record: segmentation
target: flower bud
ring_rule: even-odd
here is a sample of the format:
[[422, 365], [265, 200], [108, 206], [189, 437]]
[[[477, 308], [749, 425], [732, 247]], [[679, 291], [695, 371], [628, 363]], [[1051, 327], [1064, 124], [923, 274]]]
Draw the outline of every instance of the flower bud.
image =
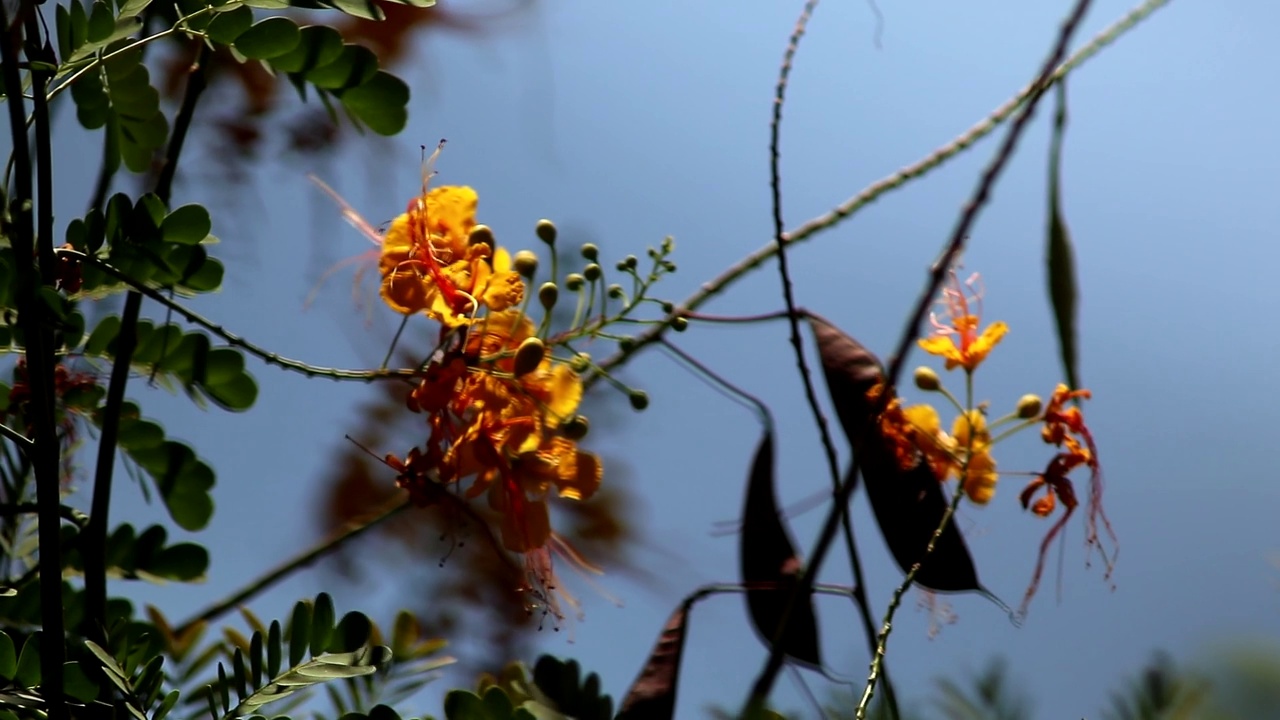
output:
[[557, 237], [557, 229], [553, 222], [546, 219], [542, 219], [537, 224], [535, 228], [535, 232], [538, 238], [549, 246], [554, 245]]
[[630, 352], [635, 346], [635, 340], [631, 337], [620, 337], [617, 342], [620, 351], [625, 352]]
[[522, 250], [516, 253], [513, 263], [515, 270], [523, 277], [530, 279], [535, 275], [539, 264], [538, 256], [530, 250]]
[[662, 311], [666, 314], [671, 314], [675, 308], [674, 303], [667, 301], [663, 301], [661, 304]]
[[569, 362], [570, 368], [575, 372], [581, 374], [591, 367], [591, 356], [586, 353], [577, 353]]
[[583, 275], [576, 273], [571, 273], [566, 276], [565, 281], [566, 289], [570, 291], [577, 291], [581, 289], [585, 283], [585, 279]]
[[682, 316], [677, 316], [670, 321], [670, 327], [677, 332], [684, 332], [689, 327], [688, 319]]
[[623, 299], [625, 291], [621, 285], [615, 283], [610, 285], [607, 289], [608, 297], [612, 299]]
[[568, 440], [578, 441], [585, 437], [589, 431], [589, 423], [587, 417], [580, 415], [575, 415], [561, 425], [561, 429], [565, 436]]
[[521, 377], [537, 369], [545, 356], [545, 346], [542, 340], [536, 337], [530, 337], [521, 342], [515, 354], [513, 372], [516, 377]]
[[595, 263], [590, 263], [583, 270], [583, 276], [589, 281], [594, 282], [600, 279], [602, 272], [601, 266]]
[[940, 389], [941, 385], [940, 379], [936, 372], [931, 368], [926, 366], [919, 366], [914, 372], [914, 380], [915, 384], [919, 389], [927, 391], [936, 391]]
[[546, 282], [541, 285], [538, 292], [539, 301], [543, 308], [550, 311], [556, 304], [558, 299], [558, 286], [553, 282]]
[[627, 255], [622, 262], [625, 266], [626, 269], [635, 269], [638, 265], [638, 258], [634, 255]]
[[492, 230], [487, 225], [479, 224], [473, 227], [469, 235], [468, 241], [470, 245], [486, 244], [491, 248], [496, 247], [496, 240]]
[[1018, 417], [1024, 419], [1029, 419], [1037, 417], [1041, 412], [1043, 405], [1041, 398], [1033, 394], [1026, 394], [1017, 402], [1016, 411]]
[[666, 272], [670, 273], [674, 273], [677, 269], [677, 265], [673, 262], [664, 260], [662, 264]]
[[584, 259], [594, 262], [598, 259], [598, 247], [592, 243], [586, 243], [581, 246], [580, 251], [581, 254]]
[[638, 411], [641, 411], [647, 408], [649, 404], [648, 394], [641, 390], [631, 390], [629, 397], [632, 408]]

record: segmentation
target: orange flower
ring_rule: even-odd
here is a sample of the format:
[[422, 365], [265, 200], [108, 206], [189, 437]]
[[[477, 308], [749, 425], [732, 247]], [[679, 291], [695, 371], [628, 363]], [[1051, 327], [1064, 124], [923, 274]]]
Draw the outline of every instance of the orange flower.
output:
[[931, 315], [931, 321], [935, 329], [935, 335], [918, 341], [920, 347], [928, 353], [945, 358], [946, 369], [950, 370], [962, 365], [967, 372], [972, 372], [983, 360], [1008, 331], [1007, 324], [998, 320], [980, 332], [981, 291], [978, 285], [979, 279], [976, 273], [962, 285], [952, 269], [950, 287], [943, 287], [941, 303], [946, 307], [947, 322], [940, 322], [936, 315]]
[[958, 417], [953, 425], [954, 446], [959, 457], [968, 452], [967, 463], [960, 459], [954, 460], [948, 471], [951, 476], [958, 478], [963, 468], [965, 474], [963, 485], [966, 495], [977, 504], [987, 504], [993, 497], [998, 478], [995, 461], [990, 453], [991, 437], [986, 425], [985, 417], [980, 411], [974, 410]]

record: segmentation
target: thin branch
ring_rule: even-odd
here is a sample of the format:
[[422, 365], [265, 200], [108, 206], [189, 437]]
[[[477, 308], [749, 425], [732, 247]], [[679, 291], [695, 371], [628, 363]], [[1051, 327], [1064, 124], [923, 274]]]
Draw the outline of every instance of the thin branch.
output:
[[287, 561], [267, 572], [230, 596], [213, 604], [181, 624], [174, 632], [179, 636], [198, 623], [212, 620], [246, 602], [296, 571], [313, 563], [338, 549], [345, 544], [393, 517], [412, 505], [407, 496], [391, 500], [381, 511], [366, 520], [349, 523], [346, 528], [294, 558]]
[[[1071, 13], [1062, 25], [1057, 42], [1032, 86], [1039, 88], [1017, 116], [993, 159], [984, 172], [975, 191], [965, 206], [942, 255], [931, 270], [925, 291], [921, 295], [905, 328], [886, 374], [886, 387], [895, 388], [906, 363], [906, 357], [933, 300], [950, 270], [959, 257], [981, 210], [988, 201], [998, 178], [1013, 155], [1018, 142], [1046, 91], [1051, 87], [1054, 70], [1062, 60], [1072, 37], [1087, 13], [1092, 0], [1077, 0]], [[903, 596], [911, 586], [922, 562], [932, 552], [937, 540], [949, 523], [964, 492], [960, 487], [945, 513], [922, 558], [915, 563], [894, 594], [885, 616], [867, 683], [855, 717], [862, 720], [873, 695], [878, 673], [886, 650], [893, 616]], [[884, 393], [881, 404], [887, 403], [891, 393]]]
[[[137, 340], [137, 330], [143, 295], [135, 290], [127, 293], [121, 317], [121, 328], [115, 343], [115, 358], [109, 381], [102, 418], [89, 523], [82, 535], [85, 576], [85, 616], [86, 634], [101, 645], [106, 645], [106, 558], [101, 548], [106, 548], [106, 542], [120, 415]], [[194, 118], [194, 109], [207, 84], [205, 65], [208, 55], [207, 47], [203, 49], [189, 78], [165, 155], [164, 164], [156, 183], [155, 194], [165, 206], [169, 203], [175, 172], [188, 130]]]
[[[1052, 85], [1050, 81], [1066, 50], [1068, 44], [1089, 5], [1091, 0], [1079, 0], [1063, 25], [1049, 58], [1030, 86], [1038, 89], [1029, 99], [1014, 121], [993, 159], [983, 173], [974, 194], [966, 204], [938, 262], [934, 265], [922, 294], [910, 316], [886, 374], [885, 387], [894, 388], [905, 364], [907, 354], [925, 315], [948, 271], [959, 254], [980, 210], [989, 198], [995, 182], [1011, 157], [1019, 139], [1044, 92]], [[841, 506], [847, 503], [855, 486], [856, 470], [838, 490], [836, 504], [829, 513], [812, 555], [809, 566], [798, 584], [796, 592], [803, 592], [810, 586], [832, 543]], [[757, 679], [752, 692], [753, 700], [767, 697], [782, 664], [779, 653], [771, 653], [769, 660]], [[884, 392], [880, 400], [881, 407], [888, 402], [893, 393]], [[859, 707], [858, 719], [865, 717], [865, 707]], [[877, 656], [883, 651], [878, 647]]]
[[167, 297], [163, 293], [140, 282], [101, 259], [72, 249], [61, 248], [56, 250], [57, 254], [71, 257], [101, 270], [130, 286], [133, 290], [173, 311], [188, 321], [205, 329], [223, 339], [230, 345], [240, 348], [268, 364], [311, 377], [326, 377], [336, 380], [354, 380], [367, 382], [383, 379], [398, 378], [405, 379], [421, 376], [418, 369], [352, 370], [315, 366], [281, 356], [250, 342]]
[[[901, 188], [909, 181], [930, 171], [958, 155], [989, 134], [1006, 121], [1034, 95], [1046, 89], [1043, 84], [1057, 82], [1144, 20], [1171, 0], [1145, 0], [1119, 20], [1098, 34], [1060, 65], [1045, 82], [1038, 81], [1025, 87], [985, 118], [945, 145], [915, 163], [871, 184], [827, 213], [808, 221], [785, 234], [787, 246], [809, 239], [849, 218], [862, 208], [891, 191]], [[772, 241], [730, 266], [715, 278], [703, 284], [669, 314], [668, 320], [696, 310], [777, 253], [778, 245]], [[598, 367], [603, 371], [608, 371], [623, 364], [666, 332], [670, 322], [662, 322], [635, 336], [628, 347], [601, 361]]]
[[[36, 267], [34, 259], [52, 256], [36, 245], [52, 245], [52, 232], [37, 239], [32, 215], [34, 202], [40, 200], [40, 228], [52, 227], [52, 194], [35, 197], [32, 186], [32, 163], [26, 134], [18, 50], [23, 40], [23, 16], [33, 17], [36, 10], [33, 4], [18, 3], [18, 16], [11, 24], [6, 9], [0, 6], [0, 74], [3, 78], [13, 144], [12, 157], [15, 174], [15, 198], [0, 216], [18, 264], [16, 275], [18, 313], [25, 337], [28, 380], [31, 387], [30, 422], [34, 430], [34, 444], [30, 459], [34, 468], [37, 491], [41, 625], [41, 691], [51, 719], [62, 720], [69, 716], [63, 692], [64, 631], [60, 529], [60, 482], [59, 451], [54, 408], [52, 333], [47, 312], [37, 296], [37, 286], [51, 281], [53, 265]], [[51, 189], [51, 149], [37, 148], [41, 190]], [[37, 126], [37, 138], [49, 139], [47, 103], [34, 104], [33, 118]], [[48, 72], [32, 71], [33, 93], [42, 95]], [[39, 42], [38, 24], [35, 33], [25, 39], [32, 44]], [[35, 50], [28, 49], [28, 59], [41, 53], [37, 45]]]
[[[786, 250], [787, 242], [782, 208], [780, 138], [786, 91], [794, 59], [809, 22], [819, 0], [806, 0], [789, 40], [779, 69], [770, 127], [770, 182], [775, 244], [784, 302], [787, 310], [790, 338], [808, 405], [818, 430], [833, 489], [838, 491], [841, 484], [837, 455], [827, 419], [821, 407], [807, 360], [800, 328], [800, 314], [797, 309]], [[840, 514], [842, 534], [849, 557], [854, 583], [854, 598], [858, 609], [869, 650], [874, 654], [877, 643], [860, 560], [846, 502], [833, 509]], [[770, 647], [771, 655], [781, 662], [784, 656], [783, 638], [795, 605], [803, 595], [797, 589], [790, 594]], [[898, 718], [896, 699], [890, 689], [885, 693], [891, 717]], [[756, 702], [763, 703], [766, 696], [754, 696]]]
[[[0, 517], [9, 517], [22, 514], [34, 514], [39, 512], [39, 503], [18, 503], [16, 504], [0, 504]], [[59, 513], [61, 518], [72, 523], [81, 528], [85, 526], [89, 517], [79, 510], [65, 505], [59, 505]]]
[[34, 447], [34, 441], [24, 435], [18, 431], [0, 422], [0, 434], [12, 441], [22, 451], [24, 455], [28, 455]]

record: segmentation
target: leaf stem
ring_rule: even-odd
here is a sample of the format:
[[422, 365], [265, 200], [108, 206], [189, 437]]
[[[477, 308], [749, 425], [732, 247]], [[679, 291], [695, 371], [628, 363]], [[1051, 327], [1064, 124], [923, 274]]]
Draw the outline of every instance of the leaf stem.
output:
[[133, 290], [173, 311], [188, 321], [205, 329], [223, 339], [230, 345], [240, 348], [268, 364], [311, 377], [326, 377], [336, 380], [354, 380], [367, 382], [375, 380], [396, 378], [409, 379], [421, 374], [418, 369], [353, 370], [316, 366], [281, 356], [252, 343], [175, 301], [95, 256], [64, 248], [56, 251], [58, 255], [72, 257], [101, 270], [130, 286]]

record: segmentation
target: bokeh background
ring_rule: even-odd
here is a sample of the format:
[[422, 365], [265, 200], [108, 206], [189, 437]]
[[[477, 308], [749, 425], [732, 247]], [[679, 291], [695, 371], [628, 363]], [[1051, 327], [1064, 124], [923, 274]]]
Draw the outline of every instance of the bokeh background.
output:
[[[1276, 648], [1280, 633], [1280, 484], [1275, 481], [1276, 291], [1280, 104], [1270, 89], [1280, 5], [1256, 0], [1232, 3], [1174, 2], [1072, 76], [1063, 183], [1080, 276], [1081, 379], [1096, 395], [1086, 408], [1107, 476], [1106, 509], [1121, 540], [1114, 588], [1084, 562], [1081, 517], [1068, 528], [1059, 584], [1056, 553], [1023, 627], [980, 596], [946, 597], [958, 620], [930, 638], [930, 614], [909, 603], [896, 621], [888, 658], [901, 698], [922, 697], [939, 674], [962, 678], [1001, 655], [1043, 718], [1096, 716], [1112, 690], [1161, 648], [1189, 660], [1228, 646]], [[211, 206], [228, 279], [221, 295], [199, 299], [195, 309], [283, 355], [322, 365], [369, 368], [381, 360], [397, 321], [386, 308], [354, 306], [347, 272], [328, 281], [309, 310], [302, 303], [326, 266], [368, 248], [305, 176], [322, 176], [374, 223], [395, 217], [418, 187], [419, 147], [447, 138], [438, 181], [478, 188], [481, 218], [509, 248], [538, 248], [532, 226], [544, 216], [559, 223], [563, 243], [597, 242], [609, 264], [673, 235], [679, 269], [656, 293], [675, 301], [769, 239], [768, 122], [778, 62], [800, 6], [795, 3], [440, 0], [441, 17], [398, 39], [396, 70], [413, 88], [409, 128], [396, 139], [346, 136], [328, 152], [309, 152], [280, 133], [305, 127], [293, 99], [262, 113], [266, 139], [246, 158], [213, 126], [200, 128], [174, 198]], [[949, 140], [1013, 94], [1035, 74], [1070, 3], [974, 2], [887, 3], [848, 2], [820, 6], [795, 64], [783, 132], [784, 214], [791, 228]], [[627, 567], [600, 580], [622, 607], [573, 581], [587, 616], [570, 628], [521, 631], [529, 662], [541, 651], [576, 658], [618, 699], [632, 682], [669, 612], [696, 585], [736, 578], [736, 541], [712, 535], [717, 522], [736, 519], [758, 427], [754, 419], [655, 350], [639, 355], [620, 376], [653, 399], [643, 414], [602, 384], [592, 402], [600, 417], [587, 446], [607, 456], [606, 482], [624, 486], [637, 537], [627, 549]], [[215, 563], [202, 587], [114, 587], [181, 619], [324, 536], [333, 471], [376, 388], [310, 379], [254, 363], [262, 394], [243, 417], [193, 409], [188, 400], [134, 383], [130, 390], [174, 436], [189, 441], [218, 469], [217, 514], [199, 540], [214, 549]], [[791, 252], [798, 299], [881, 353], [887, 352], [995, 142], [990, 140]], [[1013, 330], [979, 374], [978, 393], [1000, 413], [1028, 391], [1046, 395], [1061, 376], [1043, 278], [1049, 119], [1045, 104], [974, 232], [964, 265], [985, 277], [987, 318], [1007, 320]], [[731, 327], [696, 325], [677, 339], [682, 347], [768, 402], [780, 422], [779, 492], [785, 504], [813, 496], [830, 483], [781, 324]], [[328, 590], [341, 610], [359, 608], [384, 621], [398, 607], [431, 608], [431, 578], [461, 571], [457, 561], [438, 566], [449, 545], [432, 540], [416, 553], [387, 540], [358, 543], [342, 562], [296, 575], [250, 604], [263, 617], [282, 617], [295, 599]], [[709, 704], [736, 707], [765, 657], [738, 598], [726, 595], [695, 608], [682, 679], [679, 716], [699, 716]], [[1023, 595], [1047, 522], [1020, 511], [1015, 497], [1026, 479], [1008, 475], [990, 506], [960, 514], [984, 584], [1013, 605]], [[857, 680], [869, 657], [848, 601], [819, 600], [825, 649], [833, 674]], [[95, 177], [77, 158], [98, 156], [97, 139], [79, 132], [70, 113], [60, 116], [61, 221], [77, 215]], [[874, 607], [883, 608], [899, 578], [860, 494], [852, 511]], [[768, 312], [782, 307], [773, 265], [745, 277], [706, 309], [723, 315]], [[1001, 470], [1033, 470], [1045, 461], [1044, 447], [1030, 434], [999, 449]], [[115, 517], [139, 522], [156, 518], [133, 483], [120, 482]], [[1124, 1], [1098, 0], [1078, 44], [1129, 10]], [[461, 673], [434, 685], [412, 711], [438, 712], [439, 691], [472, 681]], [[823, 514], [814, 510], [792, 519], [801, 547], [810, 548]], [[783, 680], [774, 705], [807, 714], [799, 693]], [[848, 583], [847, 562], [837, 553], [822, 571], [825, 582]], [[240, 96], [226, 89], [212, 98], [234, 120]], [[375, 451], [404, 453], [404, 439], [388, 435]], [[454, 637], [458, 656], [482, 650]], [[840, 689], [812, 676], [823, 698]]]

